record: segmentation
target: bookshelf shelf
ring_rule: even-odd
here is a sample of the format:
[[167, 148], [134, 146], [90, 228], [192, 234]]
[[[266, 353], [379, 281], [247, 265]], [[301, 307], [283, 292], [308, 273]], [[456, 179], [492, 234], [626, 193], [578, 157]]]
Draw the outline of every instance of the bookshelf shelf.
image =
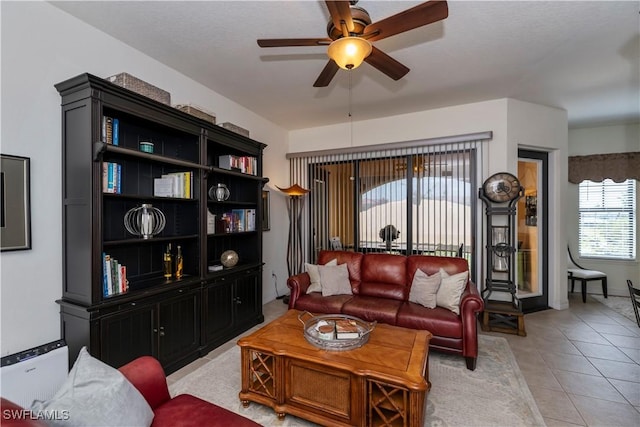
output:
[[[89, 74], [83, 74], [55, 85], [62, 99], [63, 199], [63, 288], [60, 300], [63, 334], [68, 343], [70, 362], [74, 361], [81, 347], [86, 345], [92, 355], [115, 367], [142, 355], [153, 355], [159, 359], [168, 374], [262, 321], [262, 263], [261, 190], [268, 179], [262, 176], [262, 154], [266, 145], [125, 89]], [[124, 222], [125, 213], [145, 203], [161, 211], [166, 221], [164, 229], [150, 239], [138, 238], [127, 232]], [[239, 218], [249, 214], [252, 222], [243, 221], [256, 230], [207, 235], [207, 220], [210, 212], [215, 215], [236, 212]], [[232, 249], [239, 254], [240, 262], [237, 267], [209, 273], [208, 266], [219, 262], [222, 252]], [[232, 199], [219, 203], [208, 199], [208, 188], [223, 182], [231, 191]], [[247, 173], [219, 168], [221, 159], [241, 159], [240, 165]], [[183, 275], [177, 278], [175, 274], [178, 247], [182, 256]], [[172, 260], [164, 262], [168, 252]]]

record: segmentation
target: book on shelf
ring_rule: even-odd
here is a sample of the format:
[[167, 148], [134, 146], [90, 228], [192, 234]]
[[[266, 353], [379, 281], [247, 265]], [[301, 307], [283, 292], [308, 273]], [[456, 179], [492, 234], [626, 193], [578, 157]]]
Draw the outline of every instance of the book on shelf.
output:
[[256, 210], [254, 209], [246, 209], [245, 224], [245, 231], [255, 231], [256, 214]]
[[122, 168], [120, 164], [112, 162], [103, 162], [103, 192], [106, 193], [121, 194], [121, 180]]
[[232, 170], [236, 170], [246, 174], [257, 175], [257, 157], [247, 156], [224, 155], [219, 157], [218, 166], [223, 169]]
[[175, 172], [162, 175], [160, 178], [154, 178], [154, 196], [159, 197], [168, 197], [192, 199], [193, 197], [193, 171], [185, 171], [183, 172]]
[[246, 217], [244, 209], [233, 209], [232, 212], [232, 216], [234, 224], [233, 225], [233, 231], [239, 232], [246, 231], [245, 224]]
[[128, 282], [126, 274], [126, 266], [119, 263], [117, 259], [114, 258], [110, 255], [103, 252], [103, 296], [107, 297], [118, 294], [126, 293], [128, 290]]
[[154, 197], [173, 197], [174, 189], [173, 178], [165, 177], [167, 178], [154, 178]]
[[119, 119], [115, 118], [113, 118], [112, 123], [112, 144], [118, 147], [119, 143]]
[[222, 214], [222, 220], [225, 221], [225, 232], [234, 232], [255, 231], [255, 209], [233, 209], [230, 211]]
[[355, 320], [347, 319], [336, 320], [336, 339], [350, 339], [359, 338], [359, 332], [357, 324]]
[[104, 143], [115, 145], [119, 145], [119, 119], [107, 116], [103, 116], [102, 129], [102, 139]]

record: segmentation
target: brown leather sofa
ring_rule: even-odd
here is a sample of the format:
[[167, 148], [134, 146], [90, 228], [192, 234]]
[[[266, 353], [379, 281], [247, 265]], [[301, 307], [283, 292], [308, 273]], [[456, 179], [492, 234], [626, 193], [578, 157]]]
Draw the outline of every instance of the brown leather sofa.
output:
[[417, 255], [406, 256], [392, 254], [370, 253], [366, 254], [346, 251], [320, 251], [317, 263], [323, 265], [335, 258], [340, 265], [346, 262], [353, 295], [333, 295], [324, 297], [321, 292], [306, 293], [310, 283], [309, 274], [305, 272], [288, 278], [287, 285], [291, 290], [289, 308], [316, 313], [334, 314], [339, 313], [355, 316], [367, 321], [376, 321], [407, 328], [428, 330], [433, 336], [430, 342], [431, 349], [465, 356], [467, 369], [475, 370], [478, 351], [477, 324], [477, 314], [484, 309], [484, 304], [475, 284], [469, 279], [461, 296], [459, 316], [448, 309], [439, 307], [429, 308], [409, 301], [410, 287], [418, 268], [430, 276], [442, 269], [451, 275], [468, 270], [468, 263], [464, 258]]

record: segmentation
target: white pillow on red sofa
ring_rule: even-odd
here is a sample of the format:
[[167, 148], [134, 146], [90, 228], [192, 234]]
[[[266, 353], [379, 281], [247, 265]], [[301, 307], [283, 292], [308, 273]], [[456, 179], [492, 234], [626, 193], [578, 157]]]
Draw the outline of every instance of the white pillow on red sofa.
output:
[[[320, 278], [320, 274], [318, 270], [318, 265], [307, 263], [305, 263], [305, 271], [309, 274], [310, 280], [310, 285], [305, 293], [317, 292], [321, 292], [322, 290]], [[332, 266], [337, 266], [337, 258], [329, 261], [323, 265]]]
[[441, 274], [439, 271], [430, 276], [421, 270], [419, 269], [415, 272], [410, 290], [409, 301], [419, 304], [428, 308], [436, 308], [436, 296], [441, 284], [442, 278]]
[[452, 275], [450, 275], [444, 270], [441, 267], [439, 272], [442, 277], [441, 283], [436, 295], [436, 305], [440, 307], [446, 308], [459, 315], [460, 311], [459, 309], [461, 296], [467, 284], [469, 272], [466, 271]]
[[140, 426], [149, 427], [153, 421], [154, 413], [144, 397], [127, 379], [120, 371], [91, 356], [84, 346], [80, 351], [78, 357], [61, 388], [49, 401], [34, 401], [30, 408], [33, 414], [56, 414], [56, 419], [46, 419], [49, 426], [102, 426], [115, 427], [119, 426], [134, 427]]
[[334, 295], [352, 295], [351, 284], [349, 280], [349, 274], [347, 264], [346, 263], [334, 266], [324, 265], [319, 265], [318, 268], [320, 274], [323, 297]]

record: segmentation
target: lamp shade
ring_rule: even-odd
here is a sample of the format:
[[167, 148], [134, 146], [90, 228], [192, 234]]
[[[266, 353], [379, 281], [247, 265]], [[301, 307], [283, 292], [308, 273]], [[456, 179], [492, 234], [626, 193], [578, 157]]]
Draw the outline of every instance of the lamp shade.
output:
[[371, 44], [363, 38], [350, 36], [337, 39], [330, 44], [328, 50], [328, 55], [341, 69], [354, 69], [361, 65], [365, 58], [370, 55], [372, 48]]
[[305, 189], [297, 184], [295, 184], [287, 188], [283, 188], [276, 186], [278, 189], [289, 196], [303, 196], [311, 191], [306, 189]]

